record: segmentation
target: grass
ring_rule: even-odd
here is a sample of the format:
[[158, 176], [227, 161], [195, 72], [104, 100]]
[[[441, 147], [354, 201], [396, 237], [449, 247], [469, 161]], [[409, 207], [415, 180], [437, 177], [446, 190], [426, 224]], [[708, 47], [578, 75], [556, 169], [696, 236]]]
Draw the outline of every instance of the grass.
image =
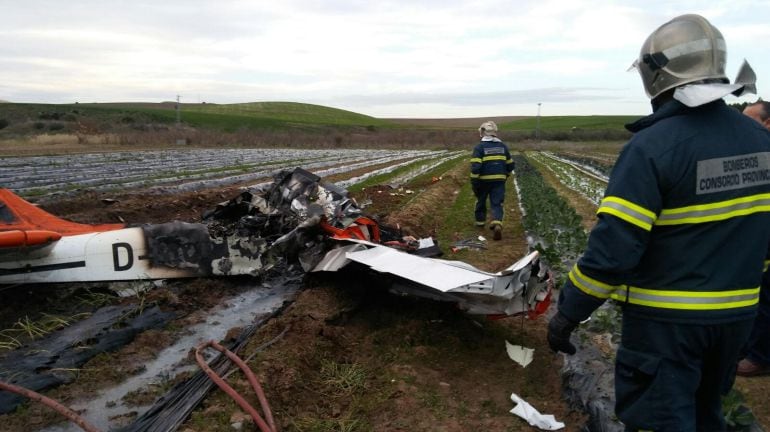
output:
[[361, 420], [347, 417], [336, 419], [320, 419], [307, 416], [298, 419], [292, 422], [293, 429], [299, 432], [355, 432], [369, 429], [364, 427], [365, 423]]
[[55, 331], [69, 326], [76, 321], [81, 320], [89, 316], [89, 313], [81, 313], [66, 317], [44, 314], [36, 320], [30, 319], [28, 315], [18, 320], [11, 328], [0, 331], [0, 350], [12, 350], [21, 347], [23, 344], [22, 339], [35, 340], [46, 336]]
[[422, 405], [434, 413], [439, 418], [443, 418], [447, 416], [447, 407], [442, 396], [434, 389], [430, 388], [427, 388], [417, 394], [417, 397]]
[[332, 125], [365, 126], [385, 127], [392, 126], [392, 122], [349, 111], [318, 105], [289, 102], [252, 102], [254, 103], [230, 104], [195, 104], [182, 106], [184, 113], [194, 112], [210, 114], [227, 115], [234, 115], [242, 117], [252, 117], [290, 123], [302, 123]]
[[[471, 189], [469, 181], [461, 187], [455, 200], [449, 208], [438, 233], [438, 239], [439, 243], [447, 247], [455, 242], [457, 233], [463, 233], [462, 237], [475, 237], [475, 233], [476, 229], [472, 225], [476, 199]], [[473, 253], [471, 250], [462, 250], [453, 256], [453, 259], [464, 260]]]
[[538, 122], [541, 131], [552, 130], [572, 130], [573, 128], [582, 129], [604, 129], [625, 130], [624, 125], [637, 119], [641, 116], [610, 116], [592, 115], [590, 116], [545, 116], [539, 118], [531, 117], [515, 120], [499, 125], [500, 129], [506, 130], [527, 131], [535, 130], [538, 126]]
[[322, 384], [330, 390], [333, 396], [344, 396], [362, 390], [366, 388], [367, 373], [361, 365], [353, 363], [349, 364], [339, 363], [333, 360], [322, 360], [320, 373]]
[[[396, 127], [396, 123], [349, 111], [318, 105], [288, 102], [255, 102], [240, 104], [181, 104], [180, 119], [184, 124], [201, 128], [207, 128], [231, 132], [242, 129], [285, 129], [294, 127], [315, 128], [321, 126], [363, 127], [371, 130]], [[24, 104], [6, 103], [0, 105], [0, 117], [8, 120], [11, 125], [26, 122], [38, 121], [43, 116], [54, 114], [63, 118], [63, 123], [73, 123], [82, 119], [93, 121], [125, 125], [149, 123], [174, 124], [177, 116], [174, 103], [113, 103], [99, 104], [95, 103], [77, 104]]]

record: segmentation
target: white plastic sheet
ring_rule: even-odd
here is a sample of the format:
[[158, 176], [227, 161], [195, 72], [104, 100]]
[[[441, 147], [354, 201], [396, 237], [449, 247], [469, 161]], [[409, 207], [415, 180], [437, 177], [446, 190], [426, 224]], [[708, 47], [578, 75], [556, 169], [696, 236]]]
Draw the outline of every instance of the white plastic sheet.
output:
[[553, 431], [554, 430], [559, 430], [565, 427], [565, 424], [556, 420], [554, 416], [550, 414], [542, 414], [523, 399], [514, 393], [511, 394], [511, 399], [516, 405], [510, 412], [526, 420], [531, 425], [543, 430]]

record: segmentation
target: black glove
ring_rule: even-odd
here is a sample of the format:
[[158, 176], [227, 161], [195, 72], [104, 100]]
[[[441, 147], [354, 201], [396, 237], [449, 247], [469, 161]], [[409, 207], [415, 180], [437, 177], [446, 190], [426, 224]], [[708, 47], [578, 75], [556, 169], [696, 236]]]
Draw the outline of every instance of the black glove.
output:
[[574, 329], [577, 327], [578, 323], [571, 320], [560, 312], [559, 312], [549, 321], [548, 328], [547, 338], [550, 348], [555, 352], [562, 352], [571, 355], [576, 353], [576, 348], [570, 341], [570, 336]]

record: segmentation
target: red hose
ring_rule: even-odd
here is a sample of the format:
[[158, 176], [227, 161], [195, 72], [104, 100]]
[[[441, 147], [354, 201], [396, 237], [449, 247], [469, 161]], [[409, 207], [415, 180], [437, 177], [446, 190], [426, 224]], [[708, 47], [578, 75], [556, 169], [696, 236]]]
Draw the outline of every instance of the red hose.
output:
[[45, 405], [66, 417], [87, 432], [101, 432], [101, 431], [89, 423], [75, 412], [67, 407], [47, 397], [28, 389], [0, 381], [0, 390], [2, 390], [15, 393], [41, 403]]
[[[212, 340], [201, 344], [196, 348], [195, 353], [196, 361], [209, 378], [251, 416], [262, 432], [278, 432], [268, 403], [261, 386], [256, 377], [246, 363], [241, 360], [237, 355], [216, 342]], [[207, 347], [211, 347], [224, 354], [242, 370], [257, 395], [257, 396], [266, 419], [266, 422], [255, 409], [239, 394], [219, 376], [216, 372], [212, 370], [203, 358], [201, 352]]]

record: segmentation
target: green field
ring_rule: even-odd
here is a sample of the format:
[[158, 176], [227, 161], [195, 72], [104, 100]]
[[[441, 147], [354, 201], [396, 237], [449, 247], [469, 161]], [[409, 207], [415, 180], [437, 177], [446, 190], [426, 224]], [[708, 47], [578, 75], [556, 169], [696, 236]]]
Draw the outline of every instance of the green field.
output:
[[[182, 123], [194, 127], [231, 131], [242, 129], [265, 129], [308, 128], [329, 126], [336, 127], [356, 127], [375, 128], [392, 127], [396, 124], [389, 121], [335, 108], [309, 104], [286, 102], [256, 102], [240, 104], [181, 104], [180, 117]], [[11, 124], [26, 121], [52, 120], [65, 122], [84, 117], [103, 122], [126, 123], [154, 122], [158, 123], [173, 124], [176, 120], [175, 104], [171, 101], [162, 103], [94, 103], [72, 104], [24, 104], [6, 103], [0, 104], [0, 119], [5, 119]]]
[[384, 126], [393, 124], [388, 121], [349, 111], [317, 105], [288, 102], [254, 102], [239, 104], [196, 104], [183, 106], [185, 113], [193, 112], [197, 113], [256, 118], [273, 120], [279, 122], [308, 124], [366, 126]]
[[[409, 119], [393, 120], [381, 119], [341, 109], [311, 104], [288, 102], [255, 102], [236, 104], [213, 104], [209, 103], [181, 104], [181, 122], [193, 126], [229, 130], [237, 128], [270, 128], [326, 126], [381, 127], [415, 127]], [[163, 123], [172, 123], [176, 121], [175, 102], [157, 103], [90, 103], [68, 104], [36, 104], [0, 103], [0, 117], [12, 121], [21, 119], [36, 120], [45, 114], [60, 113], [60, 120], [66, 121], [74, 116], [88, 116], [105, 120], [132, 121], [131, 117]], [[539, 119], [540, 130], [605, 129], [623, 129], [623, 124], [636, 120], [640, 116], [544, 116]], [[498, 124], [502, 130], [531, 131], [536, 129], [538, 121], [536, 117], [524, 117]], [[431, 129], [466, 127], [462, 119], [446, 119], [442, 124], [422, 126]], [[454, 126], [452, 120], [459, 124]]]
[[[545, 131], [564, 131], [576, 129], [587, 129], [596, 130], [600, 129], [615, 130], [624, 130], [624, 125], [640, 118], [642, 116], [605, 116], [598, 115], [594, 116], [544, 116], [539, 118], [539, 129]], [[538, 120], [535, 116], [506, 122], [498, 126], [504, 130], [527, 131], [535, 130], [538, 126]]]
[[[221, 132], [256, 131], [267, 133], [290, 131], [326, 134], [338, 140], [337, 145], [346, 140], [360, 145], [363, 136], [380, 136], [380, 141], [367, 141], [372, 144], [432, 142], [442, 144], [450, 142], [457, 144], [473, 137], [479, 120], [468, 118], [442, 119], [384, 119], [335, 108], [311, 104], [288, 102], [253, 102], [237, 104], [213, 104], [209, 103], [181, 104], [179, 114], [182, 126], [203, 131]], [[158, 131], [174, 125], [177, 119], [176, 102], [152, 103], [113, 103], [36, 104], [0, 103], [0, 137], [14, 138], [44, 134], [84, 134]], [[636, 120], [640, 116], [570, 116], [520, 117], [509, 116], [496, 118], [503, 138], [510, 141], [535, 140], [557, 141], [616, 140], [625, 141], [630, 134], [624, 129], [624, 124]]]

